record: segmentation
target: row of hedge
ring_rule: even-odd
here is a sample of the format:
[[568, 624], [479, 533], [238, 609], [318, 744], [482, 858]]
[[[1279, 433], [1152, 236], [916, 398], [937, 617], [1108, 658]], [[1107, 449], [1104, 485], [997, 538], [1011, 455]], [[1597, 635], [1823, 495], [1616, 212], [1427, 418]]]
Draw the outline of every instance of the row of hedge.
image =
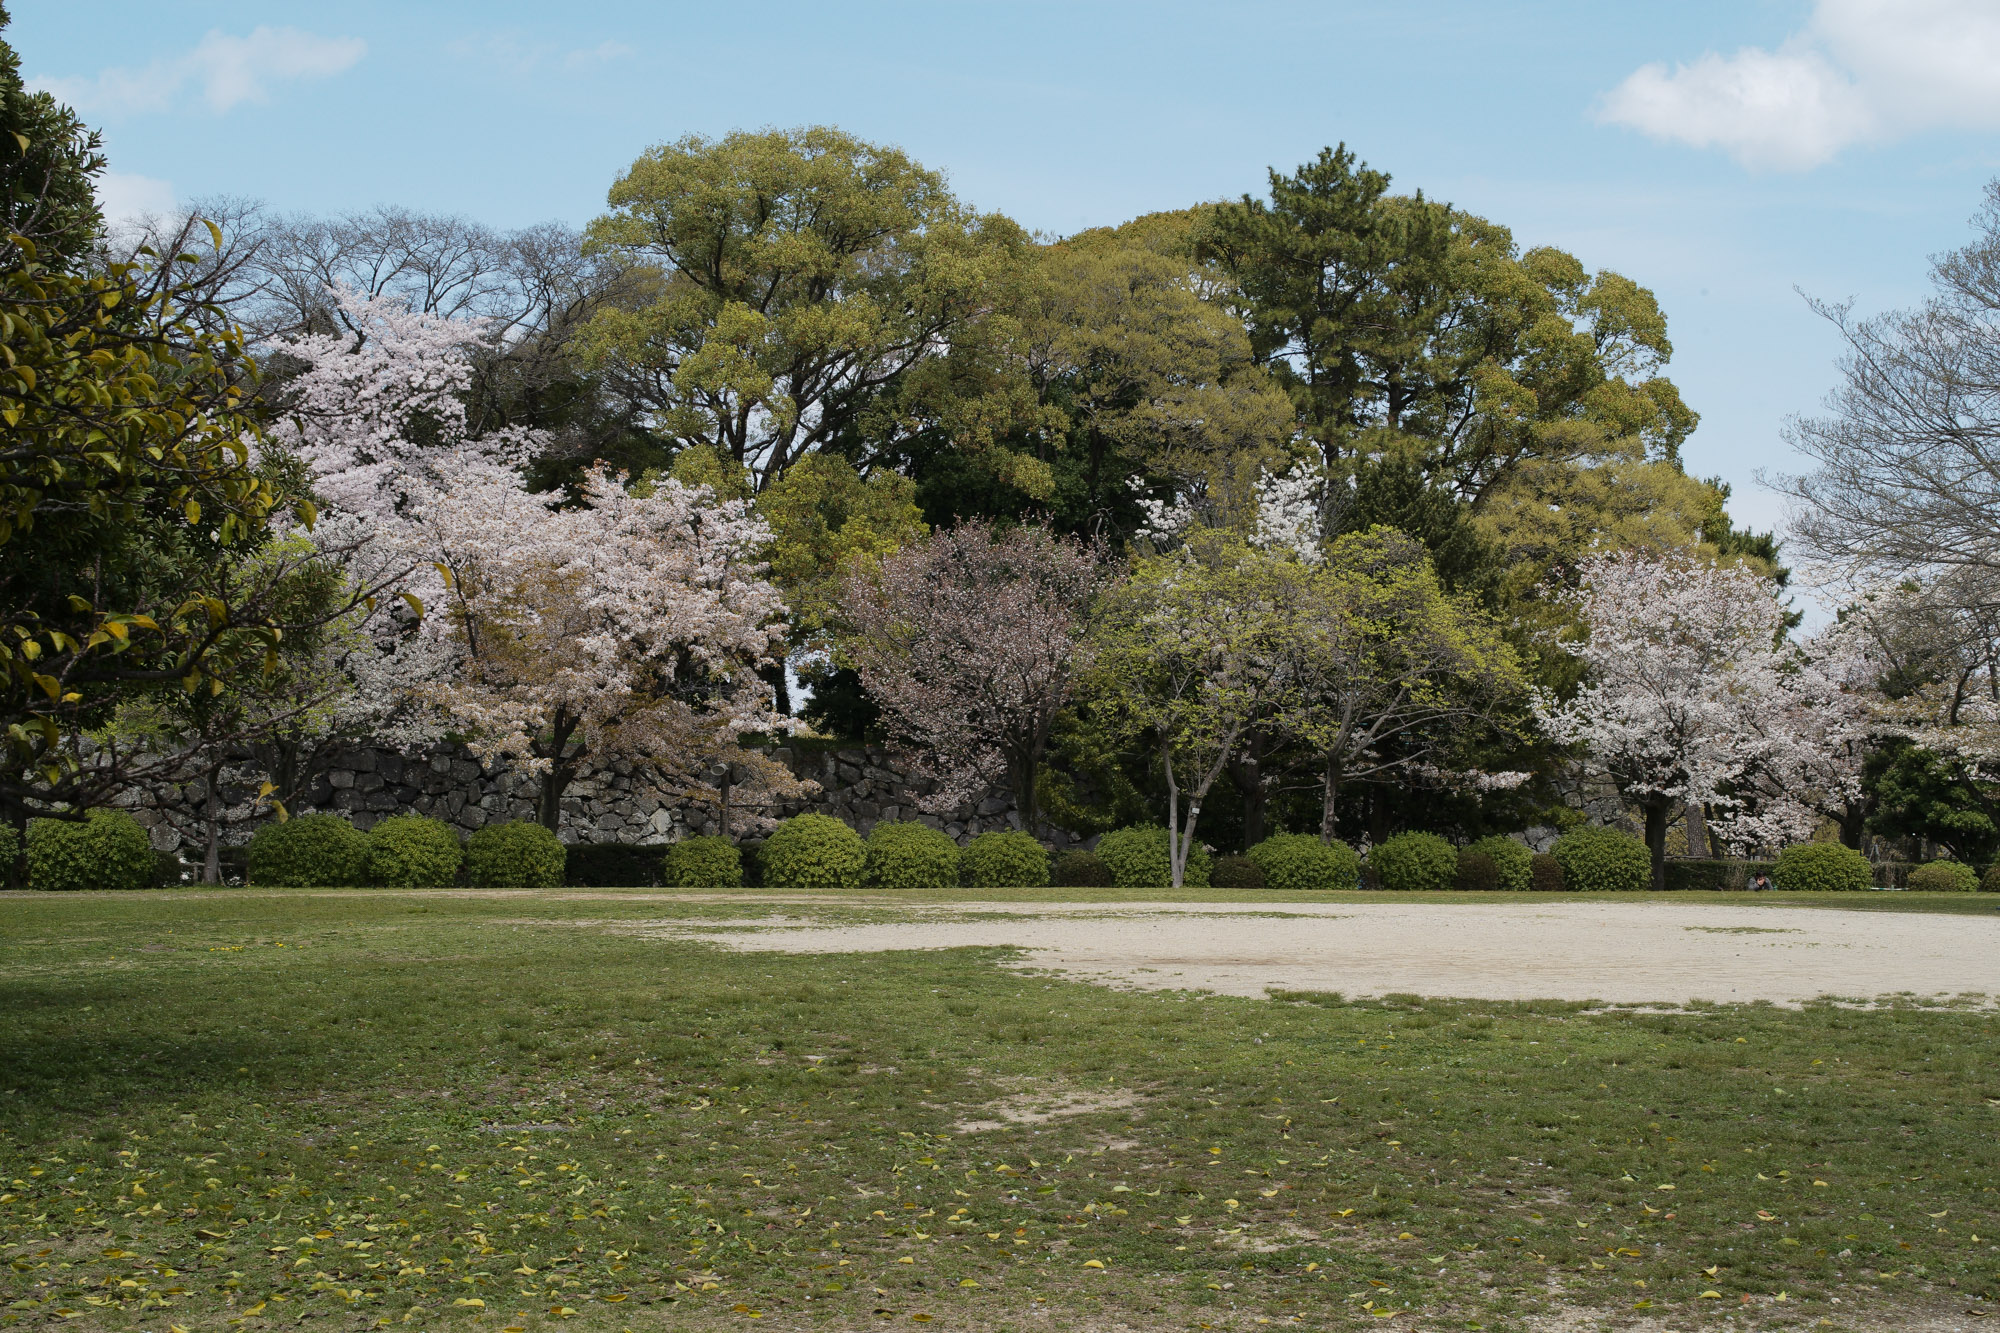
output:
[[[247, 847], [246, 879], [252, 885], [276, 887], [441, 887], [461, 881], [488, 887], [546, 887], [564, 883], [565, 849], [555, 835], [538, 824], [518, 822], [488, 825], [464, 840], [442, 821], [416, 816], [388, 817], [364, 834], [338, 815], [316, 814], [263, 826]], [[143, 827], [126, 811], [99, 809], [80, 820], [36, 819], [25, 830], [29, 888], [47, 891], [126, 890], [156, 887], [168, 879]], [[0, 858], [12, 863], [18, 847], [13, 830], [0, 827]]]
[[[1022, 832], [988, 832], [961, 848], [945, 833], [923, 824], [892, 821], [879, 822], [865, 840], [844, 822], [826, 815], [803, 814], [784, 821], [756, 850], [756, 868], [765, 887], [796, 889], [912, 888], [954, 886], [984, 888], [1045, 886], [1050, 883], [1050, 856], [1036, 839]], [[719, 837], [694, 837], [670, 845], [659, 873], [662, 886], [689, 888], [739, 887], [746, 879], [742, 848]]]
[[[337, 815], [315, 814], [259, 828], [247, 848], [247, 882], [272, 887], [439, 887], [461, 882], [488, 887], [553, 887], [570, 882], [601, 886], [740, 887], [746, 882], [745, 849], [717, 837], [691, 837], [666, 848], [583, 845], [570, 850], [538, 823], [516, 822], [487, 825], [464, 840], [439, 820], [416, 816], [385, 818], [365, 834]], [[839, 819], [807, 813], [784, 821], [753, 854], [752, 870], [765, 886], [794, 889], [1072, 887], [1158, 888], [1171, 883], [1168, 833], [1158, 826], [1131, 826], [1103, 835], [1094, 851], [1069, 850], [1053, 860], [1035, 838], [1020, 832], [987, 832], [962, 849], [946, 834], [923, 824], [878, 823], [866, 839]], [[1187, 887], [1351, 890], [1361, 885], [1391, 891], [1641, 891], [1651, 886], [1651, 857], [1641, 840], [1613, 829], [1588, 827], [1566, 833], [1548, 854], [1536, 854], [1514, 839], [1493, 835], [1458, 849], [1440, 835], [1412, 831], [1386, 839], [1364, 860], [1348, 845], [1305, 834], [1275, 834], [1240, 856], [1213, 857], [1197, 844], [1183, 873]], [[80, 821], [37, 819], [27, 826], [29, 887], [52, 890], [153, 888], [163, 877], [144, 830], [124, 811], [96, 810]], [[1675, 861], [1667, 864], [1668, 889], [1737, 889], [1762, 872], [1781, 890], [1856, 891], [1872, 888], [1875, 868], [1857, 851], [1835, 843], [1805, 843], [1786, 848], [1774, 862]], [[1970, 866], [1939, 860], [1908, 870], [1904, 886], [1917, 891], [2000, 891], [2000, 864], [1981, 878]], [[0, 826], [0, 864], [15, 858], [14, 832]]]

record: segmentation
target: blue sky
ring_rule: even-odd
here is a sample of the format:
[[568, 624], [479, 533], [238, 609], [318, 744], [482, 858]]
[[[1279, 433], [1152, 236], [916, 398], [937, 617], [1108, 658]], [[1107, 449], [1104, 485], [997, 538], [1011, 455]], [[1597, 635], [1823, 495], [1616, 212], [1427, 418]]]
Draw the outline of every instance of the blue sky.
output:
[[106, 201], [124, 210], [224, 193], [259, 198], [282, 210], [342, 211], [386, 203], [465, 214], [502, 226], [593, 217], [615, 175], [647, 146], [694, 132], [831, 122], [945, 170], [961, 196], [1052, 234], [1263, 188], [1267, 166], [1289, 168], [1341, 140], [1396, 181], [1509, 225], [1522, 245], [1555, 244], [1652, 287], [1663, 301], [1676, 352], [1670, 371], [1704, 421], [1685, 451], [1690, 470], [1732, 482], [1739, 516], [1769, 527], [1783, 512], [1753, 476], [1793, 465], [1779, 432], [1789, 414], [1812, 411], [1831, 384], [1836, 344], [1797, 291], [1878, 309], [1922, 298], [1929, 255], [1964, 243], [1984, 185], [2000, 168], [2000, 0], [1686, 0], [1670, 5], [1575, 3], [1034, 3], [541, 3], [348, 0], [339, 6], [260, 0], [14, 0], [11, 36], [31, 80], [58, 90], [104, 131], [113, 166]]

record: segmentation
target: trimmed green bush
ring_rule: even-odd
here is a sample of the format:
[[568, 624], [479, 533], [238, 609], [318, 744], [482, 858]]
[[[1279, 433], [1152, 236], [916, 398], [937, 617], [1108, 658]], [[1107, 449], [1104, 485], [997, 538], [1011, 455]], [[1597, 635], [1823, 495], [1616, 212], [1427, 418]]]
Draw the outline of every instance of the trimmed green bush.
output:
[[572, 887], [611, 888], [652, 887], [656, 882], [661, 862], [660, 846], [616, 843], [576, 843], [566, 846], [565, 883]]
[[767, 887], [801, 889], [859, 889], [862, 885], [867, 853], [859, 833], [837, 818], [811, 813], [794, 816], [782, 822], [763, 844], [760, 855], [764, 883]]
[[12, 824], [0, 824], [0, 885], [12, 886], [11, 882], [15, 871], [15, 864], [20, 852], [20, 843], [18, 834]]
[[953, 839], [940, 830], [915, 822], [883, 821], [875, 825], [866, 842], [865, 882], [873, 888], [902, 889], [949, 887], [959, 884], [961, 851]]
[[1639, 838], [1610, 828], [1589, 826], [1575, 829], [1560, 838], [1551, 852], [1563, 869], [1565, 888], [1581, 892], [1642, 891], [1650, 887], [1651, 873], [1650, 852]]
[[1979, 877], [1970, 866], [1947, 860], [1938, 860], [1921, 865], [1909, 874], [1907, 886], [1910, 890], [1929, 892], [1974, 892], [1980, 887]]
[[1499, 889], [1500, 882], [1498, 866], [1490, 855], [1482, 851], [1465, 848], [1458, 851], [1456, 873], [1456, 887], [1463, 891], [1491, 892]]
[[150, 888], [156, 864], [145, 830], [124, 810], [92, 809], [82, 821], [43, 818], [29, 821], [26, 838], [30, 888], [44, 891], [121, 890]]
[[246, 881], [260, 887], [355, 887], [368, 884], [370, 848], [368, 836], [355, 829], [343, 816], [321, 813], [268, 823], [257, 829], [248, 843]]
[[1445, 838], [1433, 833], [1413, 831], [1395, 835], [1372, 849], [1367, 862], [1376, 888], [1399, 892], [1449, 890], [1455, 885], [1458, 859], [1457, 850]]
[[1055, 859], [1051, 877], [1052, 884], [1063, 887], [1109, 887], [1113, 885], [1113, 877], [1109, 867], [1095, 852], [1078, 849], [1063, 852]]
[[[1133, 825], [1104, 834], [1097, 843], [1096, 854], [1110, 869], [1114, 886], [1126, 888], [1161, 888], [1171, 886], [1171, 868], [1168, 831], [1164, 827], [1149, 825]], [[1190, 851], [1183, 884], [1188, 887], [1211, 887], [1212, 858], [1205, 848], [1197, 842]]]
[[683, 839], [670, 845], [662, 858], [660, 880], [662, 887], [685, 888], [740, 888], [744, 882], [743, 860], [738, 848], [727, 839], [717, 836], [697, 836]]
[[1268, 887], [1266, 878], [1256, 862], [1246, 856], [1227, 855], [1216, 858], [1211, 869], [1211, 888], [1260, 889]]
[[536, 821], [509, 821], [482, 826], [467, 838], [464, 850], [465, 873], [469, 884], [485, 887], [555, 887], [563, 885], [568, 851], [554, 833]]
[[1499, 890], [1514, 892], [1528, 891], [1532, 886], [1531, 873], [1532, 852], [1527, 846], [1514, 838], [1502, 835], [1491, 835], [1472, 842], [1465, 850], [1485, 854], [1495, 865]]
[[1246, 855], [1260, 868], [1267, 888], [1289, 891], [1352, 890], [1358, 886], [1361, 860], [1351, 847], [1340, 841], [1329, 843], [1312, 834], [1276, 834], [1253, 846]]
[[1734, 863], [1718, 859], [1668, 859], [1665, 868], [1665, 888], [1670, 891], [1720, 891], [1729, 887]]
[[1996, 863], [1988, 869], [1982, 878], [1979, 887], [1979, 891], [1989, 893], [2000, 893], [2000, 863]]
[[464, 855], [458, 835], [441, 820], [415, 815], [384, 818], [369, 831], [369, 878], [376, 886], [407, 888], [445, 887], [454, 883]]
[[1872, 886], [1873, 868], [1861, 852], [1837, 843], [1808, 841], [1783, 848], [1776, 861], [1772, 877], [1777, 889], [1791, 891], [1865, 891]]
[[961, 853], [960, 882], [964, 887], [985, 888], [1020, 887], [1044, 887], [1049, 884], [1050, 862], [1046, 849], [1029, 833], [1017, 831], [995, 831], [978, 835]]
[[1566, 888], [1563, 866], [1555, 857], [1547, 853], [1536, 853], [1530, 859], [1530, 887], [1535, 892], [1559, 892]]

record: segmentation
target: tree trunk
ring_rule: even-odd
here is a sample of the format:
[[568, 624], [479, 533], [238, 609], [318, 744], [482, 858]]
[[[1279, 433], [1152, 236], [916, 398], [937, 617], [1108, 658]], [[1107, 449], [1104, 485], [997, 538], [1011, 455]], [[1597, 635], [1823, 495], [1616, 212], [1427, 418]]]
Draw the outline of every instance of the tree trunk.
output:
[[537, 802], [537, 821], [552, 833], [559, 833], [561, 813], [560, 801], [572, 776], [568, 766], [554, 762], [541, 776]]
[[1643, 807], [1645, 819], [1645, 841], [1651, 856], [1651, 887], [1656, 891], [1664, 890], [1665, 842], [1668, 819], [1668, 805], [1664, 799], [1656, 799], [1646, 803]]
[[1033, 835], [1037, 811], [1036, 806], [1035, 779], [1038, 766], [1033, 757], [1017, 756], [1008, 763], [1009, 786], [1023, 830]]
[[1687, 804], [1686, 810], [1688, 856], [1706, 859], [1712, 858], [1713, 852], [1707, 830], [1704, 806], [1699, 802]]
[[1344, 770], [1336, 757], [1329, 755], [1326, 762], [1323, 780], [1323, 800], [1322, 823], [1320, 834], [1323, 842], [1331, 844], [1337, 836], [1337, 803]]
[[218, 789], [220, 769], [219, 764], [210, 769], [206, 776], [206, 795], [204, 805], [205, 847], [201, 882], [208, 885], [218, 885], [221, 881], [219, 854], [219, 824], [220, 806]]
[[1231, 766], [1231, 775], [1237, 784], [1243, 800], [1243, 848], [1245, 852], [1264, 840], [1269, 803], [1267, 779], [1261, 765], [1263, 746], [1261, 738], [1253, 738], [1246, 746], [1242, 760]]
[[769, 665], [758, 668], [758, 675], [774, 690], [774, 705], [777, 712], [785, 716], [792, 716], [793, 709], [789, 686], [789, 673], [787, 663], [780, 661], [775, 666]]
[[1838, 822], [1840, 842], [1851, 849], [1865, 852], [1864, 845], [1868, 809], [1865, 801], [1848, 802], [1843, 808]]

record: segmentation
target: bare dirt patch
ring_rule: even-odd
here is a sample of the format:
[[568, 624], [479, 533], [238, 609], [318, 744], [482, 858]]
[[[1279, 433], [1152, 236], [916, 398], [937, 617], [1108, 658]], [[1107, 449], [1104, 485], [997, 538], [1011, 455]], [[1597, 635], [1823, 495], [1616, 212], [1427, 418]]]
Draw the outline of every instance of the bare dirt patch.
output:
[[1124, 1089], [1095, 1091], [1075, 1088], [1058, 1083], [1038, 1081], [981, 1108], [992, 1118], [965, 1118], [955, 1123], [954, 1129], [961, 1133], [977, 1133], [1023, 1125], [1041, 1125], [1070, 1117], [1131, 1108], [1139, 1103], [1138, 1094]]
[[2000, 918], [1690, 904], [1593, 902], [1297, 904], [1276, 917], [1226, 904], [959, 904], [937, 908], [911, 905], [906, 920], [863, 924], [808, 924], [796, 920], [721, 931], [674, 921], [626, 922], [617, 927], [744, 950], [802, 953], [872, 952], [998, 946], [1023, 950], [1019, 965], [1124, 987], [1261, 996], [1272, 990], [1332, 991], [1351, 996], [1410, 994], [1481, 999], [1600, 1001], [1617, 1004], [1770, 1003], [1792, 1005], [1827, 997], [1873, 1002], [1892, 997], [1985, 1003], [2000, 986]]

